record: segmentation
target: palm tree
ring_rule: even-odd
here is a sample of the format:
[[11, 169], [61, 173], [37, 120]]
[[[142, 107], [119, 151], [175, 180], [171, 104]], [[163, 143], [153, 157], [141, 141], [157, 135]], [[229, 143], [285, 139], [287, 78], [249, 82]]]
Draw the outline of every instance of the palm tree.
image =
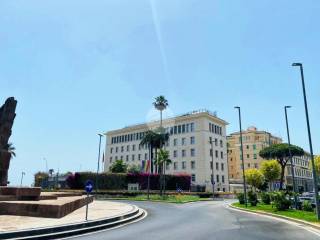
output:
[[169, 151], [162, 149], [160, 149], [158, 153], [158, 158], [157, 156], [156, 162], [159, 167], [160, 173], [160, 195], [165, 194], [165, 168], [167, 165], [172, 163], [171, 159], [169, 159]]
[[140, 143], [141, 146], [147, 145], [149, 149], [149, 153], [151, 164], [151, 173], [153, 173], [153, 150], [155, 146], [156, 133], [154, 131], [148, 130], [142, 139]]
[[154, 107], [158, 110], [160, 111], [160, 127], [162, 127], [162, 111], [166, 109], [169, 105], [167, 100], [166, 99], [163, 95], [161, 95], [155, 98], [155, 102], [153, 102]]
[[11, 158], [16, 156], [15, 149], [15, 148], [12, 143], [8, 143], [8, 145], [7, 143], [4, 149], [6, 151], [10, 153], [11, 154]]

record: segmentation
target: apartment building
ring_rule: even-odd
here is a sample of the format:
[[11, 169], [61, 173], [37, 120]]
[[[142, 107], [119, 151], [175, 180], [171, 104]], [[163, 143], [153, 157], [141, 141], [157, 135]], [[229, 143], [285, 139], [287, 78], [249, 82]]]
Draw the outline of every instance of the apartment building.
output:
[[[255, 127], [249, 127], [246, 131], [242, 131], [243, 148], [244, 158], [244, 165], [245, 169], [254, 168], [260, 168], [260, 165], [263, 160], [259, 155], [260, 150], [273, 144], [281, 143], [282, 139], [278, 137], [274, 136], [270, 133], [265, 131], [260, 131]], [[242, 160], [240, 138], [240, 132], [236, 132], [227, 136], [228, 152], [228, 159], [229, 175], [230, 183], [242, 183]]]
[[[177, 174], [184, 173], [191, 174], [192, 184], [205, 186], [207, 191], [212, 191], [211, 177], [215, 180], [215, 191], [229, 191], [229, 186], [227, 156], [227, 149], [226, 128], [227, 122], [217, 117], [217, 115], [207, 110], [197, 110], [171, 118], [164, 119], [162, 124], [166, 131], [170, 136], [169, 140], [165, 147], [169, 151], [172, 164], [166, 167], [166, 173], [171, 174]], [[143, 161], [148, 160], [149, 156], [147, 146], [141, 146], [140, 143], [147, 130], [159, 128], [160, 121], [155, 121], [147, 123], [130, 126], [120, 129], [109, 131], [105, 134], [107, 138], [105, 149], [105, 171], [108, 171], [110, 166], [115, 160], [122, 159], [125, 163], [129, 165], [133, 164], [141, 166]], [[210, 140], [212, 141], [213, 148], [212, 150]], [[212, 166], [214, 172], [212, 177]]]
[[[305, 155], [304, 156], [296, 157], [296, 156], [292, 158], [293, 162], [293, 167], [294, 171], [295, 181], [297, 187], [301, 192], [306, 191], [313, 191], [313, 176], [311, 168], [311, 158], [309, 153], [305, 153]], [[291, 165], [290, 161], [289, 161], [286, 167], [285, 176], [285, 182], [286, 186], [288, 186], [292, 187], [292, 176]]]

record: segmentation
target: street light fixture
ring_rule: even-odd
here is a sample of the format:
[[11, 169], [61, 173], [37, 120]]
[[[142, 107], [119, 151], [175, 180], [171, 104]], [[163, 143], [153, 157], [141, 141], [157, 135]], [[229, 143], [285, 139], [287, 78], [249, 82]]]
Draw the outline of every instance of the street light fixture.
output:
[[241, 115], [241, 108], [238, 106], [233, 107], [236, 109], [238, 109], [239, 121], [240, 135], [241, 151], [242, 159], [241, 157], [242, 163], [243, 180], [244, 195], [245, 205], [247, 208], [247, 203], [246, 182], [244, 166], [244, 160], [243, 145], [242, 132]]
[[23, 178], [25, 174], [26, 173], [22, 171], [21, 176], [20, 187], [22, 187], [23, 182]]
[[285, 106], [284, 108], [285, 112], [285, 116], [286, 124], [287, 134], [289, 149], [289, 155], [291, 167], [292, 180], [293, 184], [294, 197], [295, 208], [297, 209], [298, 208], [297, 201], [297, 191], [295, 179], [295, 175], [294, 171], [292, 155], [291, 150], [291, 145], [290, 138], [289, 127], [287, 113], [287, 109], [291, 108], [291, 106]]
[[98, 155], [97, 166], [96, 181], [95, 180], [96, 184], [96, 189], [95, 187], [96, 191], [96, 195], [98, 191], [98, 177], [100, 166], [100, 160], [101, 144], [101, 139], [103, 135], [104, 134], [100, 134], [99, 132], [98, 136], [99, 134], [99, 148]]
[[304, 78], [303, 67], [302, 63], [293, 63], [292, 66], [296, 66], [300, 68], [301, 79], [302, 83], [303, 94], [305, 111], [306, 116], [306, 120], [308, 133], [308, 137], [310, 150], [312, 166], [313, 178], [314, 184], [314, 188], [316, 205], [317, 219], [320, 220], [320, 208], [319, 204], [318, 185], [318, 181], [317, 174], [315, 169], [315, 165], [313, 151], [311, 134], [310, 127], [309, 118], [307, 101], [306, 94]]

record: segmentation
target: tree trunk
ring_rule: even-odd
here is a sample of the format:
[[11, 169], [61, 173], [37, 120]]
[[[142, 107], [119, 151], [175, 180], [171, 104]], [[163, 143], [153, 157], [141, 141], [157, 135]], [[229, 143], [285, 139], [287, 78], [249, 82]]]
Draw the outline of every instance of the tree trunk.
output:
[[0, 151], [0, 186], [7, 186], [8, 176], [8, 171], [10, 163], [11, 158], [11, 154], [8, 152]]
[[281, 169], [280, 184], [280, 189], [278, 190], [283, 190], [283, 184], [284, 180], [285, 168], [286, 166], [285, 165], [281, 165]]

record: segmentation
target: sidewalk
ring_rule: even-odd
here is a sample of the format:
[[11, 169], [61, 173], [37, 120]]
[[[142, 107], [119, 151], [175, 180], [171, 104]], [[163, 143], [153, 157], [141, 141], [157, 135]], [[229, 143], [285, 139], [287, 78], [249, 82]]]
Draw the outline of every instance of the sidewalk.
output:
[[[0, 233], [9, 231], [13, 231], [25, 229], [48, 227], [77, 223], [85, 221], [86, 206], [81, 208], [60, 219], [19, 216], [4, 215], [0, 215]], [[103, 218], [114, 217], [114, 216], [126, 214], [134, 209], [134, 207], [128, 204], [118, 202], [104, 201], [95, 201], [89, 205], [88, 220], [95, 220]]]

